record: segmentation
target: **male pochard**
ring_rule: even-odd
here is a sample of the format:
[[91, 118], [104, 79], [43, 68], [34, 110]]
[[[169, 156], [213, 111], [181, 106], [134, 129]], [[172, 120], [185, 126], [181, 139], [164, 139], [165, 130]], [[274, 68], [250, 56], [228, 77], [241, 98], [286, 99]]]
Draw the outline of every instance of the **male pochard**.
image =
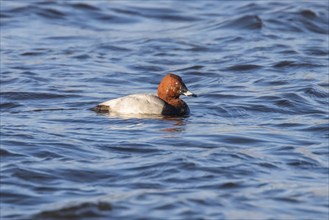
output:
[[196, 95], [190, 92], [182, 80], [180, 76], [170, 73], [163, 78], [158, 87], [158, 95], [146, 94], [135, 94], [111, 100], [101, 103], [95, 107], [95, 110], [99, 112], [112, 112], [118, 114], [127, 114], [131, 115], [140, 114], [157, 115], [180, 116], [187, 115], [190, 111], [188, 105], [184, 101], [179, 98], [181, 94], [182, 95], [191, 96], [196, 97]]

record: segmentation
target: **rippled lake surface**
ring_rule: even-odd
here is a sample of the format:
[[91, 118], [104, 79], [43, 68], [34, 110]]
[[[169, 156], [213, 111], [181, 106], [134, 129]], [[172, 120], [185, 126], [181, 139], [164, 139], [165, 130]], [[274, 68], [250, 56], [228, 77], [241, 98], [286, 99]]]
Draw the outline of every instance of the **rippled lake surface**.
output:
[[[328, 60], [328, 1], [81, 1], [6, 1], [1, 1], [1, 211], [1, 219], [318, 219], [328, 219], [329, 193], [328, 113], [329, 97]], [[198, 94], [197, 98], [183, 97], [192, 111], [189, 117], [128, 118], [96, 113], [90, 109], [102, 101], [134, 93], [154, 93], [161, 78], [168, 72], [174, 72], [182, 77], [191, 91]]]

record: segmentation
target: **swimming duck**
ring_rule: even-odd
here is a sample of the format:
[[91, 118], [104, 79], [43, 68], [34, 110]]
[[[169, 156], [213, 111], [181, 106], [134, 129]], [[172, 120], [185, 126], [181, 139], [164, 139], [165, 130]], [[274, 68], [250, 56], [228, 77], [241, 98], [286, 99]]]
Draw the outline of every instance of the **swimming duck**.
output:
[[188, 115], [190, 111], [188, 106], [182, 99], [178, 98], [182, 95], [196, 97], [196, 95], [192, 93], [188, 90], [181, 77], [172, 73], [169, 73], [162, 79], [158, 87], [157, 95], [149, 94], [134, 94], [111, 100], [101, 103], [94, 108], [95, 111], [100, 112], [112, 112], [117, 114], [140, 115], [156, 115], [177, 116], [181, 116]]

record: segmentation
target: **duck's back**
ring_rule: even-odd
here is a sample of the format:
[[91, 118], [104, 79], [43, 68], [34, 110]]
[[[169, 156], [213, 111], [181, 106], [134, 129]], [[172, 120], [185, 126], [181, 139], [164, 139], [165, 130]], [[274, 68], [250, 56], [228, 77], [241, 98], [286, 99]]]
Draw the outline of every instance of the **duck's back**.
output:
[[100, 104], [96, 107], [98, 111], [105, 111], [114, 112], [122, 114], [162, 114], [167, 105], [164, 101], [157, 96], [156, 95], [148, 94], [133, 94], [135, 95], [130, 95], [123, 97], [107, 101]]

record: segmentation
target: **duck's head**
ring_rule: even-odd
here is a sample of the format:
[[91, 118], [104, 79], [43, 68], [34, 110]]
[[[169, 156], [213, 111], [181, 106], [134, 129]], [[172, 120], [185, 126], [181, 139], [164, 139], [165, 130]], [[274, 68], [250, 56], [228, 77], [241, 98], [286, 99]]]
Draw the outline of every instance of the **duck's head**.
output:
[[196, 97], [196, 95], [190, 92], [182, 80], [180, 76], [170, 73], [169, 73], [162, 79], [158, 87], [158, 95], [161, 99], [165, 100], [178, 99], [180, 95], [184, 95], [189, 96]]

